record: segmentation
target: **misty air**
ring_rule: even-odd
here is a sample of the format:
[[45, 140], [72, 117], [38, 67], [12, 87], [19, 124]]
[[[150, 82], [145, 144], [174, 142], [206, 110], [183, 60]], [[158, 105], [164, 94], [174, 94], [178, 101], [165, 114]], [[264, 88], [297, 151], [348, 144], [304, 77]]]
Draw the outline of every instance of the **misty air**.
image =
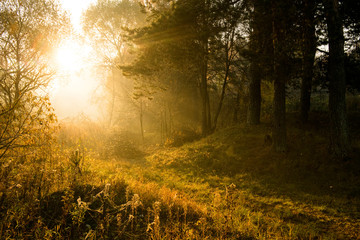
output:
[[360, 239], [360, 1], [343, 0], [33, 0], [0, 0], [0, 239], [136, 239], [141, 240], [224, 239]]

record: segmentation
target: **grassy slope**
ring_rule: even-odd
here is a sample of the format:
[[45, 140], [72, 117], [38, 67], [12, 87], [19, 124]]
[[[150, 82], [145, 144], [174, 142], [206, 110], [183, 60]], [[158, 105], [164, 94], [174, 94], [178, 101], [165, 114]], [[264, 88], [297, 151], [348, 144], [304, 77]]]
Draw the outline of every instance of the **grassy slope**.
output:
[[[199, 206], [209, 220], [206, 228], [210, 231], [218, 231], [215, 235], [223, 237], [245, 236], [254, 239], [360, 239], [360, 169], [359, 154], [354, 153], [351, 160], [341, 163], [333, 160], [327, 152], [327, 140], [324, 136], [321, 121], [314, 130], [314, 124], [303, 128], [291, 128], [288, 133], [289, 151], [285, 153], [274, 153], [270, 146], [264, 145], [264, 137], [270, 128], [265, 124], [255, 128], [239, 126], [220, 131], [202, 140], [187, 144], [181, 147], [158, 150], [144, 160], [96, 162], [101, 164], [103, 179], [120, 174], [130, 183], [135, 192], [145, 192], [144, 188], [149, 187], [159, 195], [165, 189], [186, 197]], [[215, 228], [221, 225], [221, 230]], [[355, 145], [359, 142], [355, 139]]]

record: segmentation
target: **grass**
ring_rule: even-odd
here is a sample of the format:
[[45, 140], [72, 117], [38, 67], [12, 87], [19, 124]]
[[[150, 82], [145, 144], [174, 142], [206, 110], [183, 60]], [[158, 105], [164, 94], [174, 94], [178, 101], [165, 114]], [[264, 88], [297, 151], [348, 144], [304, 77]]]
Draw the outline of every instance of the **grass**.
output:
[[331, 158], [327, 150], [326, 119], [321, 116], [315, 116], [308, 125], [299, 127], [294, 117], [289, 119], [288, 139], [289, 151], [285, 153], [275, 153], [263, 138], [270, 132], [270, 127], [267, 123], [256, 127], [241, 125], [219, 131], [210, 136], [179, 147], [156, 147], [140, 150], [146, 156], [138, 155], [134, 159], [117, 157], [105, 159], [96, 154], [76, 154], [69, 152], [58, 153], [59, 159], [41, 176], [44, 181], [25, 194], [24, 188], [14, 188], [1, 206], [0, 239], [360, 239], [360, 175], [359, 136], [356, 121], [351, 124], [355, 150], [350, 160], [346, 162], [339, 162]]
[[[264, 136], [270, 128], [264, 124], [259, 127], [253, 128], [239, 126], [220, 131], [207, 138], [176, 148], [165, 148], [134, 162], [116, 159], [106, 162], [114, 172], [106, 175], [122, 175], [130, 184], [136, 193], [150, 187], [152, 192], [139, 194], [141, 196], [154, 194], [163, 201], [169, 193], [163, 192], [174, 192], [191, 200], [204, 218], [203, 225], [212, 233], [207, 237], [215, 237], [221, 239], [235, 239], [239, 237], [253, 239], [359, 239], [360, 219], [360, 165], [356, 153], [351, 161], [341, 163], [333, 160], [327, 151], [327, 140], [318, 132], [295, 128], [289, 129], [289, 152], [280, 154], [273, 152], [270, 146], [264, 146]], [[101, 168], [106, 168], [100, 160]], [[163, 189], [159, 193], [156, 189]]]

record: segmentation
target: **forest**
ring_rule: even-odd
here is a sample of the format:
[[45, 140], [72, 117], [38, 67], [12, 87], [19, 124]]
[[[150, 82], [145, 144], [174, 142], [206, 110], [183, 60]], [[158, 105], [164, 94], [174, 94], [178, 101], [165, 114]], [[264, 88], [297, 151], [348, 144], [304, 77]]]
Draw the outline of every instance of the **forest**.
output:
[[0, 239], [246, 239], [360, 239], [360, 1], [344, 0], [91, 0], [78, 1], [57, 0], [0, 0]]

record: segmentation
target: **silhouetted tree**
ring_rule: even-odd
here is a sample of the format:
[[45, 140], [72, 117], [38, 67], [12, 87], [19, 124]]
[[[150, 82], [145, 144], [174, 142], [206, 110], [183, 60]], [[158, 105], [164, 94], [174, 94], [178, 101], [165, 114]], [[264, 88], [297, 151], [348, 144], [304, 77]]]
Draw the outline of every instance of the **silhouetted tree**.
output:
[[301, 28], [302, 32], [302, 73], [301, 90], [300, 105], [300, 118], [303, 123], [307, 122], [310, 108], [311, 88], [312, 88], [313, 72], [316, 50], [317, 45], [315, 31], [315, 12], [316, 4], [314, 0], [302, 0], [302, 24]]
[[284, 0], [278, 1], [273, 0], [271, 9], [272, 11], [272, 18], [273, 30], [272, 34], [274, 57], [273, 67], [274, 71], [273, 76], [274, 89], [273, 116], [273, 128], [272, 133], [274, 150], [279, 151], [284, 151], [287, 149], [286, 142], [286, 120], [285, 87], [286, 82], [290, 79], [290, 61], [294, 50], [293, 41], [293, 36], [291, 31], [293, 27], [295, 6], [292, 2]]
[[329, 45], [329, 62], [328, 67], [329, 89], [329, 100], [330, 122], [330, 138], [331, 150], [337, 157], [344, 158], [348, 156], [350, 149], [350, 145], [346, 109], [346, 101], [345, 97], [346, 89], [346, 83], [344, 65], [344, 36], [342, 19], [339, 10], [339, 0], [324, 0], [325, 13], [328, 33]]
[[248, 11], [251, 11], [250, 16], [250, 29], [249, 46], [250, 54], [249, 58], [250, 62], [249, 75], [249, 98], [247, 118], [247, 123], [251, 125], [255, 125], [260, 123], [261, 103], [261, 80], [266, 78], [269, 74], [269, 69], [272, 65], [272, 36], [271, 38], [272, 30], [272, 17], [270, 9], [271, 8], [270, 1], [258, 0], [252, 0]]

